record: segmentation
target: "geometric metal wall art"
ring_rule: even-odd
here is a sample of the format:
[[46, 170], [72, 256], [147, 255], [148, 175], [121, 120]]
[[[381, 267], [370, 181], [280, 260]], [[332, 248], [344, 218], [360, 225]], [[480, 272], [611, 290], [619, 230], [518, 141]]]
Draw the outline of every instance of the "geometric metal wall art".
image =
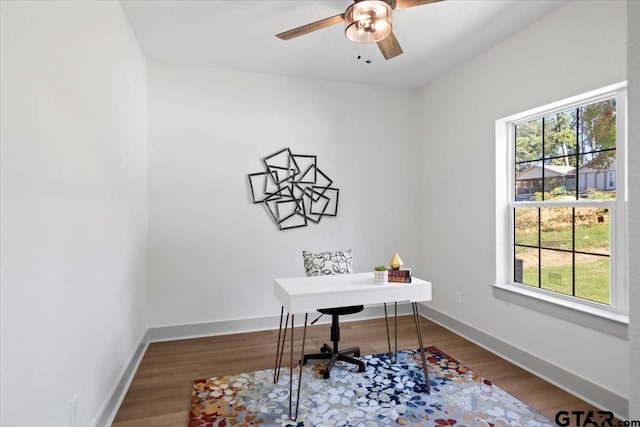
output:
[[304, 227], [310, 223], [319, 223], [324, 216], [337, 216], [339, 192], [337, 188], [332, 187], [333, 181], [317, 167], [317, 156], [293, 154], [289, 148], [285, 148], [262, 159], [264, 166], [264, 171], [248, 175], [253, 204], [263, 204], [269, 214], [280, 230]]

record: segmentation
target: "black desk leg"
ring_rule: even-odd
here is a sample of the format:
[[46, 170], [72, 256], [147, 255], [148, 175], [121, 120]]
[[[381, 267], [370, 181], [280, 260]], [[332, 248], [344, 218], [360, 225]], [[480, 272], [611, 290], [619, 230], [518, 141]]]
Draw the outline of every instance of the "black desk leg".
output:
[[277, 343], [276, 355], [274, 367], [274, 383], [276, 383], [278, 378], [279, 370], [279, 362], [278, 364], [280, 353], [280, 344], [282, 336], [282, 325], [284, 310], [284, 306], [281, 306], [281, 312], [280, 316], [279, 329]]
[[390, 342], [390, 338], [389, 327], [387, 309], [387, 305], [385, 302], [384, 304], [385, 320], [388, 346], [389, 364], [393, 364], [397, 363], [397, 302], [394, 302], [394, 328], [395, 344], [395, 348], [394, 357], [392, 357], [391, 347]]
[[[296, 403], [296, 407], [295, 416], [293, 419], [295, 422], [297, 419], [300, 399], [300, 395], [302, 380], [303, 368], [303, 364], [299, 362], [299, 371], [298, 386]], [[308, 319], [308, 313], [305, 313], [305, 317], [302, 340], [300, 361], [302, 362], [304, 359], [305, 346], [306, 336], [307, 323]]]
[[282, 360], [286, 338], [287, 327], [289, 319], [289, 313], [287, 313], [286, 319], [284, 323], [284, 333], [282, 329], [283, 323], [284, 306], [281, 306], [281, 310], [279, 332], [278, 337], [276, 357], [275, 365], [274, 370], [274, 384], [279, 380], [280, 371], [282, 364]]
[[[303, 367], [301, 363], [299, 365], [299, 373], [296, 406], [295, 416], [294, 418], [292, 409], [293, 405], [292, 401], [293, 387], [294, 351], [294, 325], [295, 321], [294, 314], [291, 314], [291, 332], [290, 359], [289, 392], [289, 418], [294, 421], [297, 419], [299, 406]], [[305, 313], [305, 318], [303, 331], [301, 355], [300, 360], [303, 360], [304, 356], [307, 323], [309, 314]]]
[[395, 362], [393, 363], [397, 363], [398, 345], [397, 323], [397, 312], [398, 314], [397, 307], [397, 302], [394, 302], [394, 328], [395, 348]]
[[426, 389], [428, 394], [430, 394], [430, 387], [428, 373], [428, 366], [426, 361], [424, 345], [423, 344], [422, 334], [420, 322], [420, 318], [416, 301], [412, 303], [412, 307], [415, 321], [416, 325], [416, 331], [418, 339], [423, 367]]
[[389, 328], [388, 318], [387, 309], [387, 305], [385, 301], [384, 305], [385, 321], [386, 326], [386, 330], [388, 345], [388, 352], [389, 362], [390, 364], [394, 364], [391, 351], [390, 339]]
[[290, 358], [289, 382], [289, 418], [292, 419], [292, 403], [293, 381], [293, 364], [294, 356], [293, 358], [294, 336], [294, 314], [291, 314], [291, 335]]

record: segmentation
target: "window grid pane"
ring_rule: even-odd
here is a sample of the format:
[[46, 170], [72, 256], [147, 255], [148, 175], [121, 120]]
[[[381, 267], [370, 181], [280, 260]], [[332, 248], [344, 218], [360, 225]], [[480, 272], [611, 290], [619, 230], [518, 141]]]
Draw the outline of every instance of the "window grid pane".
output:
[[559, 251], [546, 249], [541, 249], [540, 254], [540, 274], [541, 288], [567, 295], [575, 296], [573, 291], [574, 281], [573, 258], [573, 254], [570, 252]]
[[570, 252], [574, 250], [573, 234], [574, 226], [574, 215], [573, 208], [560, 207], [558, 208], [540, 208], [540, 247], [547, 249], [565, 250]]
[[605, 256], [581, 254], [576, 254], [575, 269], [575, 296], [584, 299], [604, 304], [610, 304], [609, 261], [609, 257]]
[[537, 248], [515, 246], [514, 269], [514, 282], [532, 286], [537, 288], [539, 286], [539, 249]]
[[515, 203], [513, 210], [514, 271], [513, 278], [514, 282], [604, 304], [610, 304], [610, 274], [609, 267], [610, 245], [610, 212], [607, 207], [597, 206], [551, 206], [523, 207], [521, 203]]

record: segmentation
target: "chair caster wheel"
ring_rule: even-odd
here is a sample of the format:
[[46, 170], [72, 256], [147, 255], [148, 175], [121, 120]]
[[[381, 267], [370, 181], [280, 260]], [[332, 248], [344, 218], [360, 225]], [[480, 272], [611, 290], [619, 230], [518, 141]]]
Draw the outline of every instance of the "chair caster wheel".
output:
[[330, 371], [326, 370], [325, 370], [323, 374], [323, 378], [325, 379], [329, 379], [330, 377]]

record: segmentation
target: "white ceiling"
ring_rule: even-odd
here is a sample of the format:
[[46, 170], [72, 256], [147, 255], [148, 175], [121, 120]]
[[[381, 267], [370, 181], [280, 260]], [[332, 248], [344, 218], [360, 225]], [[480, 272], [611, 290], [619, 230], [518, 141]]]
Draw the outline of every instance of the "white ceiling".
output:
[[[418, 88], [566, 4], [569, 0], [451, 0], [405, 9], [396, 9], [393, 16], [394, 31], [405, 53], [386, 62], [376, 45], [358, 45], [345, 39], [343, 25], [339, 24], [287, 41], [276, 38], [275, 34], [318, 20], [344, 12], [352, 0], [232, 0], [120, 0], [125, 12], [147, 58], [154, 60], [252, 72], [411, 88]], [[363, 61], [367, 58], [372, 59], [370, 65]]]

